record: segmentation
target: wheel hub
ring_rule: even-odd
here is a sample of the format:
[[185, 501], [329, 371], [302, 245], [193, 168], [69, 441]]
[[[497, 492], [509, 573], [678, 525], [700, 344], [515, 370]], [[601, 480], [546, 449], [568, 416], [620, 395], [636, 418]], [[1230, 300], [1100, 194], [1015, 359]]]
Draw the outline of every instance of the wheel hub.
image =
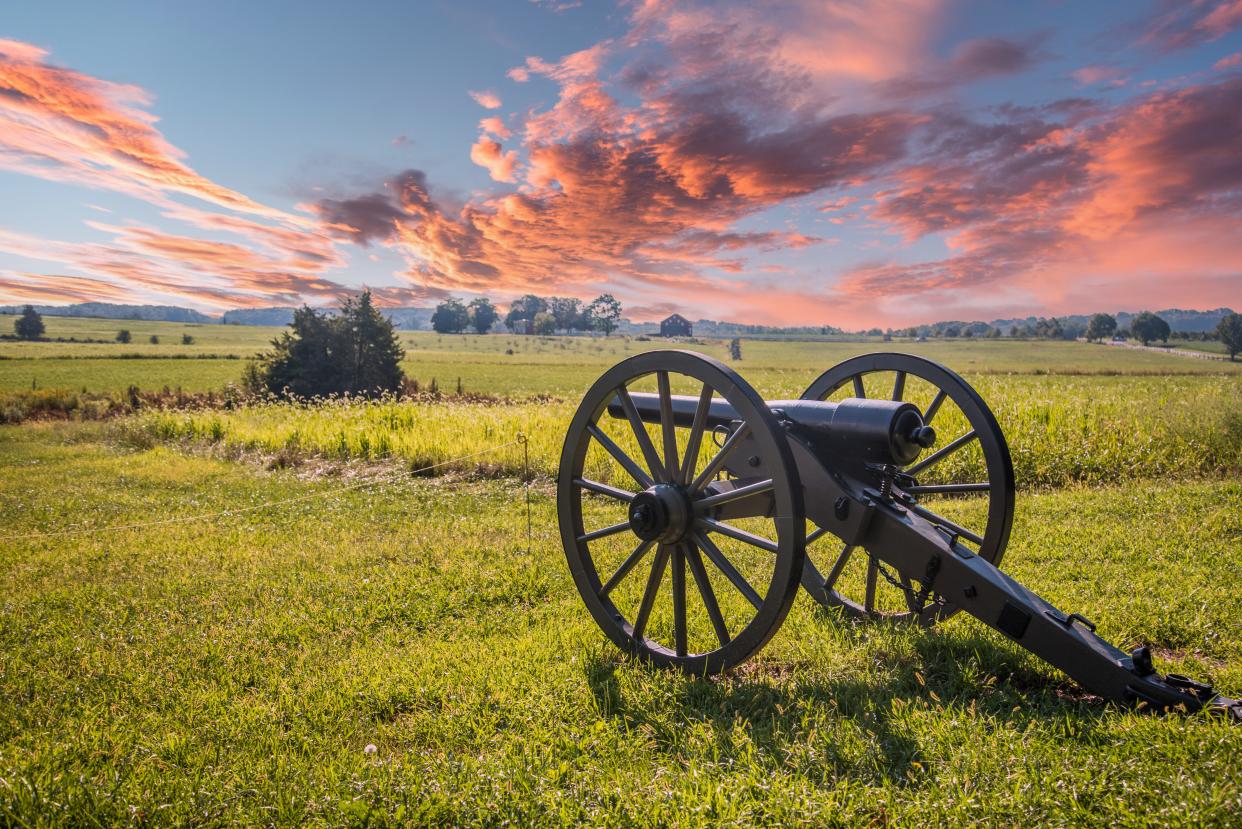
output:
[[668, 484], [657, 484], [636, 495], [630, 505], [628, 518], [631, 529], [638, 537], [646, 541], [658, 541], [662, 543], [671, 543], [681, 540], [689, 531], [693, 523], [689, 500], [684, 490], [680, 487]]

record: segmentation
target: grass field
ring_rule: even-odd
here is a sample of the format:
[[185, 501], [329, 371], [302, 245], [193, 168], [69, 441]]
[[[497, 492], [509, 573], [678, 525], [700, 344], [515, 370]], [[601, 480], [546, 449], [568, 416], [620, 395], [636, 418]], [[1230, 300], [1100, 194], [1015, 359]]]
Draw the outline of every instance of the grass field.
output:
[[[852, 625], [800, 602], [763, 657], [726, 679], [703, 681], [655, 672], [617, 657], [582, 610], [552, 532], [555, 510], [546, 490], [534, 496], [535, 543], [527, 555], [519, 489], [511, 481], [415, 480], [341, 491], [342, 479], [304, 480], [159, 448], [133, 450], [107, 443], [100, 428], [61, 424], [0, 428], [0, 510], [7, 533], [151, 520], [323, 492], [323, 497], [269, 510], [136, 531], [5, 542], [0, 559], [0, 821], [3, 825], [156, 823], [339, 824], [912, 825], [1235, 826], [1242, 800], [1237, 774], [1242, 730], [1202, 716], [1158, 717], [1102, 706], [972, 619], [954, 619], [935, 631]], [[1090, 616], [1115, 642], [1154, 642], [1168, 667], [1242, 690], [1242, 488], [1235, 480], [1056, 492], [1022, 499], [1006, 570], [1059, 604]]]
[[[262, 352], [283, 329], [275, 328], [46, 317], [47, 336], [112, 340], [118, 328], [129, 327], [135, 340], [129, 344], [0, 341], [0, 391], [58, 388], [95, 391], [121, 391], [133, 385], [145, 390], [178, 389], [196, 393], [240, 381], [245, 359]], [[796, 396], [811, 378], [848, 357], [879, 350], [900, 350], [943, 362], [969, 377], [983, 374], [1234, 375], [1242, 371], [1242, 362], [1203, 361], [1152, 352], [1070, 342], [948, 341], [883, 343], [878, 338], [866, 342], [744, 340], [741, 368], [754, 386]], [[399, 332], [408, 354], [402, 369], [425, 386], [434, 379], [440, 388], [454, 389], [459, 378], [467, 391], [495, 394], [541, 394], [576, 396], [609, 366], [628, 354], [669, 346], [665, 342], [632, 338], [477, 336]], [[722, 339], [673, 344], [725, 359], [728, 345]], [[196, 337], [193, 346], [179, 344], [183, 331]], [[0, 316], [0, 331], [10, 331], [12, 317]], [[157, 346], [146, 342], [151, 333], [161, 338]]]
[[[621, 356], [664, 344], [619, 338], [446, 337], [406, 333], [407, 373], [449, 394], [420, 402], [269, 404], [199, 411], [146, 410], [104, 423], [30, 422], [0, 432], [0, 825], [382, 825], [1235, 826], [1242, 811], [1242, 729], [1202, 715], [1158, 717], [1105, 705], [979, 622], [958, 616], [932, 631], [851, 623], [802, 599], [762, 656], [724, 678], [698, 681], [651, 670], [621, 657], [589, 619], [564, 564], [550, 483], [566, 424], [586, 386]], [[796, 397], [820, 371], [855, 353], [882, 349], [918, 351], [964, 373], [994, 409], [1010, 443], [1022, 492], [1004, 569], [1060, 607], [1089, 616], [1116, 645], [1153, 644], [1163, 669], [1213, 681], [1224, 693], [1242, 694], [1242, 391], [1237, 365], [1078, 343], [1012, 342], [853, 343], [744, 341], [741, 372], [769, 398]], [[178, 349], [248, 357], [276, 332], [222, 325], [180, 347], [180, 325], [104, 322], [159, 334], [159, 346], [97, 344], [0, 342], [0, 390], [61, 385], [72, 390], [217, 389], [240, 376], [244, 359], [177, 358]], [[533, 541], [527, 550], [521, 446], [469, 458], [426, 477], [409, 470], [513, 441], [519, 431], [531, 439]], [[48, 319], [51, 336], [81, 336], [101, 321]], [[941, 465], [950, 477], [978, 471], [969, 449]], [[965, 425], [948, 406], [936, 424], [949, 437]], [[511, 399], [457, 398], [457, 377], [467, 391], [511, 395]], [[723, 357], [724, 342], [686, 345]]]

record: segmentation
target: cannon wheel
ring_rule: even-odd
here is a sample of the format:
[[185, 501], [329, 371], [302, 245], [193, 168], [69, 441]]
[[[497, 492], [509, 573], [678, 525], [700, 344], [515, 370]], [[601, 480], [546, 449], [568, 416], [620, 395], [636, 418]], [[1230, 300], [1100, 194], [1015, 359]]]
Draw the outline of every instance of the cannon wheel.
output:
[[[804, 560], [806, 523], [800, 482], [783, 430], [758, 394], [733, 370], [714, 359], [683, 351], [653, 351], [628, 358], [609, 370], [590, 388], [571, 422], [562, 453], [558, 483], [559, 526], [570, 570], [585, 604], [600, 628], [622, 649], [661, 667], [673, 666], [695, 675], [714, 674], [740, 664], [758, 651], [777, 631], [796, 597]], [[749, 531], [701, 516], [696, 506], [727, 457], [743, 445], [761, 488], [770, 488], [774, 506], [770, 517], [746, 520], [759, 524], [763, 531]], [[662, 497], [684, 498], [683, 536], [669, 541], [643, 540], [652, 533], [635, 515], [639, 505], [659, 490]], [[650, 382], [653, 375], [660, 396], [662, 417], [654, 441], [630, 404], [627, 418], [602, 417], [612, 399], [627, 403], [631, 385]], [[718, 449], [704, 423], [714, 396], [724, 397], [740, 416], [740, 425]], [[678, 433], [668, 401], [672, 387], [697, 391], [699, 402], [694, 424]], [[602, 508], [622, 510], [620, 523], [587, 529]], [[624, 561], [606, 564], [595, 546], [607, 538], [615, 545], [604, 552]], [[586, 477], [588, 453], [593, 449], [593, 478]], [[667, 569], [671, 597], [661, 598]], [[638, 601], [638, 582], [626, 586], [625, 581], [646, 578]], [[657, 604], [663, 622], [650, 624]], [[588, 501], [592, 507], [590, 520], [583, 520]]]
[[[1015, 479], [1009, 449], [997, 421], [979, 394], [956, 373], [926, 358], [896, 353], [877, 353], [852, 358], [832, 368], [815, 380], [802, 395], [802, 399], [825, 400], [843, 388], [852, 397], [866, 397], [866, 387], [883, 390], [889, 399], [902, 400], [909, 377], [920, 378], [936, 390], [921, 412], [926, 422], [935, 427], [937, 415], [947, 402], [957, 407], [969, 425], [961, 434], [941, 434], [929, 453], [901, 471], [916, 478], [947, 457], [977, 441], [985, 463], [986, 480], [944, 481], [933, 485], [898, 487], [910, 500], [906, 506], [965, 542], [993, 565], [999, 565], [1012, 527], [1015, 496]], [[835, 586], [851, 555], [868, 554], [850, 547], [830, 547], [828, 540], [813, 543], [830, 534], [817, 531], [808, 535], [808, 550], [802, 581], [804, 588], [821, 605], [840, 608], [853, 618], [910, 621], [929, 626], [957, 612], [958, 608], [937, 594], [929, 605], [919, 610], [910, 599], [922, 574], [896, 573], [902, 588], [887, 586], [882, 563], [869, 556], [862, 600], [844, 594]], [[917, 503], [920, 495], [988, 498], [986, 526], [981, 529], [963, 527]], [[877, 592], [891, 589], [906, 610], [880, 610]], [[815, 564], [815, 560], [829, 563], [827, 578]]]

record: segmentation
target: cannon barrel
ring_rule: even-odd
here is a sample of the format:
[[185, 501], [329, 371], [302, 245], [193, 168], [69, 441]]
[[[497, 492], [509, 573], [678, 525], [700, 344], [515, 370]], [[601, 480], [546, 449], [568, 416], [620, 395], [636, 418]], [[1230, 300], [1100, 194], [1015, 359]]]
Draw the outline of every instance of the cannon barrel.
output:
[[[861, 398], [847, 398], [838, 402], [806, 400], [787, 400], [767, 401], [767, 407], [782, 416], [797, 430], [815, 441], [825, 443], [828, 450], [843, 458], [868, 463], [903, 465], [911, 464], [923, 449], [931, 446], [935, 440], [934, 430], [924, 424], [918, 408], [906, 402]], [[692, 427], [698, 404], [696, 396], [670, 395], [672, 419], [676, 427]], [[661, 424], [660, 396], [652, 393], [629, 393], [637, 413], [644, 423]], [[735, 410], [725, 399], [712, 399], [705, 423], [706, 428], [728, 427], [738, 419]], [[606, 408], [611, 417], [623, 419], [627, 417], [624, 406], [619, 396], [614, 396]]]

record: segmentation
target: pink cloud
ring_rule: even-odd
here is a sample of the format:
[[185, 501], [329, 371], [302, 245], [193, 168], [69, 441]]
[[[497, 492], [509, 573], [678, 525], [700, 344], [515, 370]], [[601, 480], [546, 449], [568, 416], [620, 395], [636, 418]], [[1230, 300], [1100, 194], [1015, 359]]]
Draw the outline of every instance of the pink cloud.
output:
[[499, 96], [494, 92], [490, 90], [475, 91], [471, 90], [468, 94], [479, 105], [487, 109], [497, 109], [502, 106], [502, 102]]
[[1213, 65], [1213, 69], [1219, 71], [1235, 67], [1242, 66], [1242, 52], [1236, 52], [1217, 61]]

